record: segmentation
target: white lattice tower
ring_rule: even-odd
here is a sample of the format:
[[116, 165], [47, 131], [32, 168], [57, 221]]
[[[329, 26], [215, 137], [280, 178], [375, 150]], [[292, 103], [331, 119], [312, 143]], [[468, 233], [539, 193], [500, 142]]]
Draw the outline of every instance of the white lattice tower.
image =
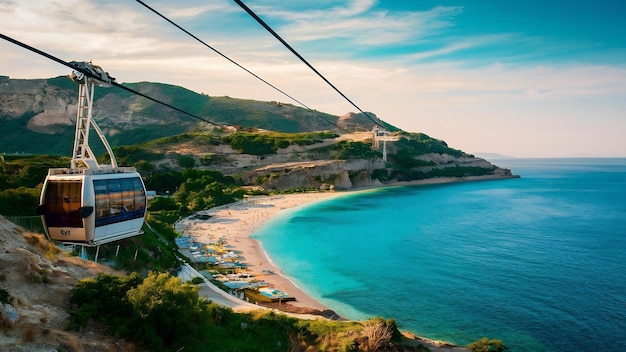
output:
[[[82, 69], [92, 73], [91, 77], [79, 72], [73, 72], [70, 78], [79, 83], [78, 96], [76, 126], [73, 151], [71, 165], [71, 169], [87, 169], [94, 170], [106, 168], [117, 168], [117, 162], [111, 148], [102, 131], [92, 118], [92, 114], [94, 101], [94, 91], [96, 85], [108, 85], [113, 79], [109, 77], [99, 66], [95, 66], [90, 63], [84, 62], [81, 63], [71, 62]], [[111, 165], [99, 165], [94, 154], [89, 145], [89, 134], [91, 126], [93, 127], [110, 157]], [[92, 77], [99, 77], [98, 79]]]
[[375, 128], [373, 131], [373, 141], [374, 147], [378, 149], [380, 146], [380, 141], [384, 142], [383, 143], [383, 161], [387, 162], [387, 149], [386, 144], [388, 141], [391, 142], [398, 141], [400, 136], [390, 135], [388, 131], [384, 130]]
[[92, 110], [95, 82], [91, 79], [85, 78], [79, 85], [79, 93], [77, 109], [77, 115], [75, 135], [72, 159], [71, 164], [71, 168], [76, 169], [81, 168], [94, 169], [98, 169], [98, 164], [88, 144], [89, 138], [89, 132], [91, 124]]

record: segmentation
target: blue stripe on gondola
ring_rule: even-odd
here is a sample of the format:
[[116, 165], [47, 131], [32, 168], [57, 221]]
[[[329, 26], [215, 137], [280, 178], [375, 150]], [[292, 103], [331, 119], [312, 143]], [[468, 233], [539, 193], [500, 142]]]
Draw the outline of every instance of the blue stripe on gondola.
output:
[[95, 226], [98, 227], [126, 221], [145, 217], [144, 216], [144, 209], [132, 211], [125, 211], [125, 212], [96, 219]]

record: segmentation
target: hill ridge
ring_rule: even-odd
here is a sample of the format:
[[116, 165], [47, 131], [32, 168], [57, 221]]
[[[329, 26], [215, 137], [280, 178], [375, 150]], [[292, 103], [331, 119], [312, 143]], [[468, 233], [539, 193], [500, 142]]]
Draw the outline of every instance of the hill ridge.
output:
[[[77, 85], [64, 76], [46, 79], [19, 79], [5, 78], [0, 84], [0, 121], [14, 133], [0, 140], [0, 153], [20, 152], [37, 154], [48, 153], [68, 156], [73, 136], [77, 97]], [[361, 114], [348, 113], [340, 117], [275, 101], [268, 102], [226, 97], [213, 97], [178, 86], [163, 83], [147, 82], [124, 83], [142, 93], [219, 124], [284, 132], [307, 132], [329, 130], [364, 131], [371, 130], [375, 123]], [[105, 88], [97, 87], [95, 91], [93, 117], [103, 131], [112, 146], [132, 145], [167, 136], [203, 129], [206, 124], [187, 115], [115, 87]], [[23, 145], [19, 141], [41, 139], [41, 145]]]

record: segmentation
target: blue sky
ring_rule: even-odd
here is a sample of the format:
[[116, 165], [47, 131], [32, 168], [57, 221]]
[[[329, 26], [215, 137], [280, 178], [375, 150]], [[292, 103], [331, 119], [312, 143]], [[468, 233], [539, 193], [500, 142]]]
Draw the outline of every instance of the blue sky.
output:
[[[446, 141], [450, 146], [472, 153], [488, 152], [523, 157], [626, 156], [626, 25], [626, 0], [556, 1], [470, 0], [466, 1], [336, 0], [243, 0], [248, 5], [361, 109], [373, 112], [386, 121], [410, 132], [421, 132]], [[205, 94], [294, 103], [286, 97], [263, 84], [131, 0], [0, 0], [0, 32], [71, 62], [91, 60], [102, 66], [121, 82], [155, 81], [179, 85]], [[231, 0], [181, 0], [176, 2], [144, 1], [242, 65], [314, 109], [340, 115], [357, 110], [305, 66]], [[69, 73], [65, 67], [5, 42], [0, 42], [0, 74], [18, 78], [45, 78]]]

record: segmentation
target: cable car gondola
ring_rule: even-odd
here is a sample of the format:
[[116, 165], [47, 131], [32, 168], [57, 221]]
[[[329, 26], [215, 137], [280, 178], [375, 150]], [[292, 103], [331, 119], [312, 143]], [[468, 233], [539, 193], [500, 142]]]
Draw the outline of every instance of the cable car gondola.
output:
[[[142, 178], [134, 168], [126, 167], [118, 167], [115, 157], [103, 133], [91, 118], [95, 84], [102, 85], [110, 84], [114, 79], [99, 67], [86, 62], [71, 62], [82, 71], [91, 73], [90, 77], [80, 72], [73, 72], [70, 78], [79, 83], [79, 96], [73, 154], [70, 168], [62, 168], [50, 169], [43, 186], [38, 213], [42, 217], [45, 233], [49, 240], [85, 246], [95, 246], [130, 237], [140, 235], [146, 212], [146, 192]], [[88, 144], [90, 126], [93, 126], [109, 155], [111, 161], [111, 165], [99, 165]]]

